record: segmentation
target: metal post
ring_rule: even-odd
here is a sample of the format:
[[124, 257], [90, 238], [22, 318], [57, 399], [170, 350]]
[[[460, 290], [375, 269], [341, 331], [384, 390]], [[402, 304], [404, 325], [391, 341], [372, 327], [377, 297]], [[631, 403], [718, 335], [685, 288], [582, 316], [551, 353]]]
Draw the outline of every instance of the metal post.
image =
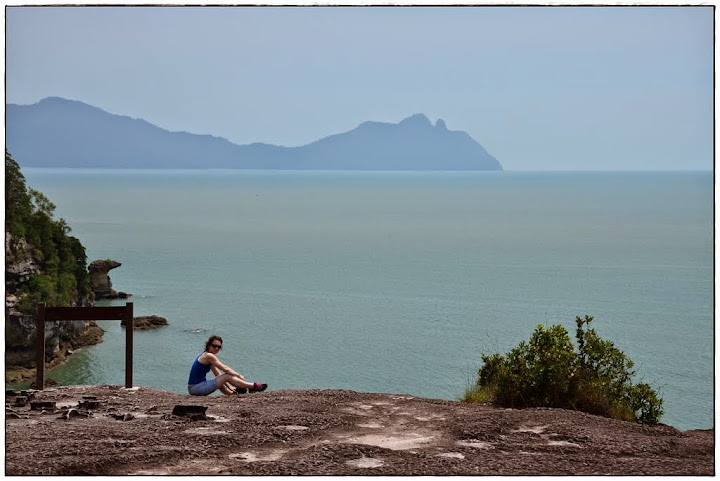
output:
[[36, 389], [40, 390], [44, 390], [45, 348], [45, 303], [39, 302], [37, 305], [36, 328]]
[[126, 335], [126, 375], [125, 388], [131, 388], [133, 384], [133, 307], [133, 303], [126, 303], [125, 317]]

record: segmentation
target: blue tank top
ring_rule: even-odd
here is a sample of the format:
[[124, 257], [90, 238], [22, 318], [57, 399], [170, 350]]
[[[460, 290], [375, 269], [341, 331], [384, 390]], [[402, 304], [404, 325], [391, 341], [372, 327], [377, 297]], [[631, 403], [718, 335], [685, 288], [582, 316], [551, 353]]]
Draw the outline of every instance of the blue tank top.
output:
[[197, 384], [206, 381], [206, 374], [211, 370], [211, 365], [206, 365], [199, 362], [200, 354], [194, 362], [191, 368], [188, 384], [191, 385]]

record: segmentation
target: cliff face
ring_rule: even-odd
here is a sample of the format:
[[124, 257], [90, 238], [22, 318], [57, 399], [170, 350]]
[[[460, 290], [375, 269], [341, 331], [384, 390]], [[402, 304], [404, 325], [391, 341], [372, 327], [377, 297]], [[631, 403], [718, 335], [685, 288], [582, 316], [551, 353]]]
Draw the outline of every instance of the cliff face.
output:
[[[16, 306], [21, 299], [20, 288], [42, 273], [39, 262], [31, 245], [21, 239], [16, 239], [6, 233], [6, 264], [5, 268], [6, 280], [5, 343], [6, 383], [13, 383], [34, 377], [35, 373], [36, 315], [23, 313]], [[45, 340], [46, 362], [48, 369], [60, 363], [77, 347], [102, 342], [103, 331], [92, 321], [51, 321], [46, 323]], [[93, 299], [89, 295], [76, 300], [74, 306], [89, 306], [93, 304]]]
[[36, 259], [32, 247], [23, 239], [16, 239], [10, 234], [6, 232], [6, 292], [9, 291], [15, 292], [21, 284], [29, 281], [31, 277], [38, 275], [40, 272], [39, 264]]

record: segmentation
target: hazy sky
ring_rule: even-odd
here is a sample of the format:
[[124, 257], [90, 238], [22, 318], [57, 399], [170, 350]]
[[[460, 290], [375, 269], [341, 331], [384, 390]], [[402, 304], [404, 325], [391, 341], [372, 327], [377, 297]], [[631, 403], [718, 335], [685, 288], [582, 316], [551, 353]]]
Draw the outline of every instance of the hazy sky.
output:
[[112, 113], [141, 118], [166, 129], [221, 136], [236, 143], [264, 142], [289, 146], [304, 145], [327, 135], [347, 131], [367, 120], [397, 122], [415, 113], [425, 113], [433, 122], [442, 117], [449, 129], [466, 131], [502, 163], [506, 170], [664, 170], [713, 168], [713, 7], [517, 7], [7, 7], [6, 12], [6, 102], [32, 104], [50, 95], [83, 101]]

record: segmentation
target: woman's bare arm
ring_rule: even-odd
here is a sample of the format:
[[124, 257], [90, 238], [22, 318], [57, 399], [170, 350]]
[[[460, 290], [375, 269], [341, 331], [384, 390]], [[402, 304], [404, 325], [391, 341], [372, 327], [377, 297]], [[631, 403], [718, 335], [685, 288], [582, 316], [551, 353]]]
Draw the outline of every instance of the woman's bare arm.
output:
[[222, 372], [240, 377], [240, 375], [232, 369], [220, 361], [214, 354], [208, 353], [204, 353], [202, 356], [204, 361], [211, 363], [211, 368], [216, 376], [220, 374], [215, 372], [217, 368]]

